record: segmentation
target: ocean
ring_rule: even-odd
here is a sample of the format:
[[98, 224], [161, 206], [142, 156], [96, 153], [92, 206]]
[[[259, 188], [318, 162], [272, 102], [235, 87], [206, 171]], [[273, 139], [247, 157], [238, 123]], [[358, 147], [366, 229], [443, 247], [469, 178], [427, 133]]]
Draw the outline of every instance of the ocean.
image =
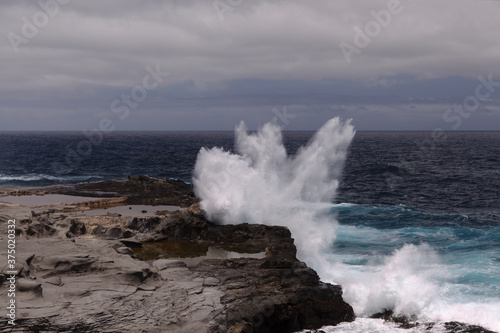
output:
[[[265, 128], [259, 133], [247, 133], [241, 127], [236, 135], [232, 132], [124, 132], [83, 134], [74, 132], [0, 132], [0, 185], [19, 186], [41, 186], [124, 178], [130, 175], [146, 175], [194, 182], [210, 216], [222, 223], [250, 222], [287, 225], [297, 242], [299, 258], [318, 271], [323, 280], [342, 284], [345, 300], [352, 305], [358, 317], [355, 322], [323, 329], [328, 332], [442, 332], [448, 321], [458, 321], [500, 332], [500, 132], [448, 132], [437, 141], [431, 132], [353, 132], [348, 126], [337, 122], [325, 126], [324, 132], [281, 132], [275, 127]], [[369, 316], [386, 310], [416, 318], [421, 323], [434, 323], [432, 327], [423, 325], [408, 329], [401, 329]]]

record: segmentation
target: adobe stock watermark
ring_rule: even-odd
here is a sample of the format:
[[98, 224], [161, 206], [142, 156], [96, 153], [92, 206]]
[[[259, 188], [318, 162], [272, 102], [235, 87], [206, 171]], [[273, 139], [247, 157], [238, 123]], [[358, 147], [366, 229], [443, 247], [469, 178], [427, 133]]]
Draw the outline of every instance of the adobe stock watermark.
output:
[[356, 25], [353, 29], [355, 33], [352, 44], [342, 41], [339, 46], [348, 64], [352, 62], [352, 56], [355, 54], [360, 54], [363, 49], [370, 45], [371, 41], [378, 36], [379, 36], [383, 29], [387, 28], [392, 21], [393, 16], [400, 14], [404, 8], [399, 0], [390, 0], [387, 5], [387, 9], [383, 9], [378, 11], [372, 10], [370, 13], [373, 19], [366, 23], [363, 30]]
[[6, 307], [7, 311], [7, 320], [8, 324], [12, 326], [16, 325], [16, 277], [18, 273], [16, 265], [16, 219], [10, 219], [6, 222], [8, 223], [7, 228], [8, 233], [7, 236], [8, 243], [7, 248], [7, 255], [6, 276], [8, 291], [8, 298]]
[[245, 0], [214, 0], [212, 4], [221, 22], [224, 21], [224, 16], [226, 13], [234, 11], [235, 7], [236, 7], [242, 4]]
[[272, 109], [272, 111], [275, 116], [276, 117], [273, 117], [271, 121], [274, 123], [278, 123], [278, 119], [281, 124], [279, 125], [282, 130], [288, 125], [290, 124], [290, 120], [295, 118], [297, 116], [296, 115], [288, 113], [287, 106], [284, 106], [282, 112], [276, 107]]
[[[467, 119], [474, 113], [478, 111], [482, 101], [483, 102], [490, 98], [495, 91], [495, 87], [500, 87], [500, 81], [493, 81], [493, 74], [489, 74], [487, 78], [480, 76], [478, 77], [479, 83], [475, 88], [474, 93], [465, 97], [461, 104], [454, 104], [451, 108], [444, 112], [442, 117], [445, 122], [451, 125], [451, 130], [458, 130], [462, 125], [463, 119]], [[435, 128], [432, 132], [430, 137], [425, 140], [416, 142], [420, 149], [420, 156], [423, 157], [436, 149], [436, 144], [443, 142], [448, 138], [443, 128]]]
[[495, 87], [500, 87], [500, 81], [493, 81], [493, 74], [489, 74], [487, 78], [479, 75], [478, 79], [480, 83], [476, 86], [474, 94], [466, 97], [461, 104], [454, 104], [452, 108], [446, 111], [443, 115], [443, 120], [447, 123], [453, 123], [452, 129], [456, 130], [460, 128], [464, 119], [468, 119], [472, 114], [478, 110], [482, 102], [488, 100], [495, 91]]
[[[117, 128], [114, 120], [107, 117], [99, 120], [98, 127], [91, 130], [81, 130], [85, 138], [78, 142], [75, 149], [69, 148], [66, 154], [64, 163], [52, 162], [52, 168], [57, 175], [67, 174], [71, 172], [80, 165], [83, 160], [91, 155], [94, 148], [102, 143], [104, 138], [104, 134], [112, 132]], [[148, 93], [158, 87], [164, 81], [164, 77], [168, 76], [169, 72], [161, 72], [159, 63], [154, 69], [149, 66], [144, 67], [147, 73], [143, 78], [141, 84], [133, 87], [128, 94], [121, 94], [120, 98], [113, 100], [110, 105], [110, 111], [117, 116], [121, 122], [129, 117], [131, 110], [135, 109], [148, 97]]]
[[[477, 84], [474, 90], [474, 94], [466, 96], [461, 104], [455, 104], [449, 109], [444, 112], [442, 116], [443, 121], [451, 126], [450, 130], [459, 130], [463, 124], [463, 120], [468, 118], [480, 109], [481, 103], [487, 101], [495, 91], [495, 87], [500, 87], [500, 81], [493, 81], [493, 74], [489, 74], [486, 78], [482, 76], [478, 77], [479, 84]], [[429, 158], [439, 145], [447, 140], [448, 136], [443, 128], [438, 127], [433, 129], [429, 136], [423, 140], [417, 140], [415, 143], [419, 149], [412, 152], [418, 157], [422, 159]], [[386, 182], [392, 191], [401, 177], [400, 175], [395, 175], [391, 173], [386, 176]], [[414, 162], [413, 163], [404, 158], [400, 160], [399, 165], [410, 171], [415, 169]]]
[[49, 23], [50, 19], [56, 17], [60, 12], [60, 6], [68, 4], [71, 0], [41, 0], [37, 2], [40, 9], [32, 15], [31, 19], [25, 16], [21, 17], [22, 25], [19, 34], [11, 31], [6, 35], [15, 54], [18, 54], [20, 51], [19, 47], [24, 44], [28, 44], [30, 40], [36, 37], [42, 28], [43, 29]]

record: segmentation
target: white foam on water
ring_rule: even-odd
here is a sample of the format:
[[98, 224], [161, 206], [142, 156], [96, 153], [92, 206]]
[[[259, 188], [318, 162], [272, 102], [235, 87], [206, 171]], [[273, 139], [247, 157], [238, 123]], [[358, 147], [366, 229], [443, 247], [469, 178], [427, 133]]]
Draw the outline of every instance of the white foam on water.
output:
[[[352, 305], [358, 316], [366, 316], [392, 308], [396, 314], [415, 315], [425, 320], [446, 321], [460, 321], [500, 331], [500, 310], [498, 299], [474, 303], [468, 302], [467, 298], [447, 297], [447, 283], [452, 277], [436, 252], [427, 244], [414, 245], [407, 244], [380, 260], [366, 265], [348, 265], [336, 260], [328, 260], [328, 254], [335, 239], [337, 223], [329, 212], [331, 208], [345, 160], [348, 147], [355, 133], [351, 122], [342, 123], [337, 117], [330, 120], [321, 128], [307, 145], [299, 150], [295, 156], [288, 156], [282, 141], [280, 127], [274, 124], [266, 124], [257, 133], [249, 134], [242, 122], [236, 129], [235, 153], [218, 148], [201, 148], [196, 162], [193, 181], [196, 193], [209, 219], [223, 224], [254, 223], [286, 226], [291, 230], [297, 249], [297, 257], [316, 270], [323, 280], [342, 284], [345, 300]], [[362, 331], [386, 332], [387, 325], [380, 320], [361, 318], [351, 325], [361, 325]]]
[[295, 238], [299, 257], [321, 273], [326, 264], [324, 257], [318, 254], [325, 251], [335, 239], [335, 225], [326, 214], [321, 216], [317, 213], [326, 212], [338, 186], [338, 179], [342, 170], [348, 147], [355, 133], [350, 122], [342, 124], [337, 117], [327, 122], [316, 134], [307, 146], [301, 148], [294, 157], [288, 156], [282, 141], [280, 126], [268, 123], [256, 134], [248, 134], [242, 122], [236, 129], [236, 154], [217, 148], [200, 150], [195, 167], [194, 183], [196, 193], [202, 200], [201, 204], [210, 219], [226, 224], [246, 222], [288, 226]]
[[103, 178], [98, 176], [70, 176], [60, 177], [42, 174], [37, 174], [15, 175], [6, 175], [0, 174], [0, 181], [22, 181], [26, 182], [43, 180], [60, 181], [84, 181], [93, 178]]
[[463, 286], [455, 282], [464, 267], [455, 267], [442, 262], [442, 257], [426, 243], [418, 245], [407, 244], [382, 259], [382, 263], [377, 262], [364, 265], [349, 265], [338, 262], [330, 267], [333, 280], [341, 284], [344, 292], [343, 297], [352, 306], [358, 316], [366, 317], [389, 308], [399, 315], [416, 316], [419, 321], [432, 322], [438, 322], [457, 321], [474, 325], [479, 325], [494, 331], [500, 331], [500, 303], [497, 297], [488, 294], [472, 295], [465, 293], [460, 289], [473, 289], [472, 286]]
[[[320, 329], [326, 333], [368, 333], [366, 332], [375, 333], [391, 333], [395, 332], [406, 333], [418, 333], [422, 332], [431, 333], [442, 333], [447, 332], [443, 324], [438, 324], [431, 326], [433, 327], [424, 326], [406, 329], [399, 328], [397, 324], [389, 322], [385, 322], [381, 319], [357, 318], [354, 322], [342, 323], [336, 326], [327, 326]], [[301, 332], [308, 332], [306, 329]]]

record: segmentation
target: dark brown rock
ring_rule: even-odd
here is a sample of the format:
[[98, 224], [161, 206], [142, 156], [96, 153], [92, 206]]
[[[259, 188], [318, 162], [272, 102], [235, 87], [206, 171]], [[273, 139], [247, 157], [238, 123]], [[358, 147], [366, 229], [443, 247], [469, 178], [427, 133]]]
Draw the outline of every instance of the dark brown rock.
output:
[[246, 224], [232, 225], [218, 225], [211, 223], [205, 219], [199, 205], [196, 204], [181, 212], [176, 212], [169, 217], [136, 219], [128, 226], [143, 233], [156, 235], [154, 238], [175, 241], [188, 240], [214, 244], [224, 244], [224, 248], [230, 249], [267, 252], [266, 259], [243, 259], [205, 260], [190, 269], [205, 277], [210, 277], [220, 282], [224, 293], [221, 300], [226, 312], [223, 322], [228, 329], [236, 332], [241, 329], [251, 327], [254, 332], [291, 332], [306, 328], [319, 328], [326, 325], [335, 325], [341, 322], [354, 320], [355, 316], [351, 307], [343, 301], [341, 287], [321, 282], [318, 275], [304, 263], [296, 259], [296, 249], [289, 230], [284, 227]]
[[120, 180], [77, 184], [70, 190], [68, 194], [89, 195], [93, 195], [101, 193], [105, 195], [127, 196], [126, 204], [132, 204], [163, 205], [174, 205], [183, 207], [187, 207], [199, 200], [194, 195], [192, 185], [179, 180], [175, 180], [159, 179], [147, 176], [130, 176], [126, 179]]
[[70, 223], [71, 223], [71, 225], [69, 229], [70, 237], [73, 236], [79, 236], [85, 234], [86, 230], [86, 228], [85, 224], [81, 221], [74, 219], [72, 219]]

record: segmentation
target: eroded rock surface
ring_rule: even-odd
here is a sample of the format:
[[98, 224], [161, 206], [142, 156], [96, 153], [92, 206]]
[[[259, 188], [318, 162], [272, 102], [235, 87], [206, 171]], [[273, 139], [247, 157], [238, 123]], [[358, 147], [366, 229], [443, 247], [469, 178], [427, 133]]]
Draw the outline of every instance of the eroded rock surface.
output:
[[[144, 218], [125, 218], [117, 216], [94, 217], [86, 219], [72, 216], [53, 208], [32, 210], [21, 206], [0, 204], [0, 233], [6, 236], [6, 219], [16, 218], [17, 229], [16, 266], [18, 272], [16, 298], [17, 306], [16, 331], [41, 332], [291, 332], [305, 328], [313, 329], [355, 319], [352, 308], [342, 300], [341, 287], [321, 282], [316, 273], [295, 258], [296, 250], [288, 228], [259, 225], [216, 225], [206, 220], [198, 203], [185, 210]], [[191, 241], [223, 246], [227, 248], [266, 252], [265, 258], [208, 259], [190, 267], [181, 259], [159, 259], [149, 262], [139, 261], [131, 249], [151, 240]], [[0, 298], [7, 299], [7, 267], [3, 267], [0, 276]], [[11, 327], [4, 321], [0, 321], [0, 329], [10, 331]], [[0, 263], [6, 263], [5, 252], [1, 251]], [[5, 236], [0, 245], [6, 249]], [[144, 191], [150, 187], [147, 179]], [[173, 201], [168, 204], [180, 204]]]

